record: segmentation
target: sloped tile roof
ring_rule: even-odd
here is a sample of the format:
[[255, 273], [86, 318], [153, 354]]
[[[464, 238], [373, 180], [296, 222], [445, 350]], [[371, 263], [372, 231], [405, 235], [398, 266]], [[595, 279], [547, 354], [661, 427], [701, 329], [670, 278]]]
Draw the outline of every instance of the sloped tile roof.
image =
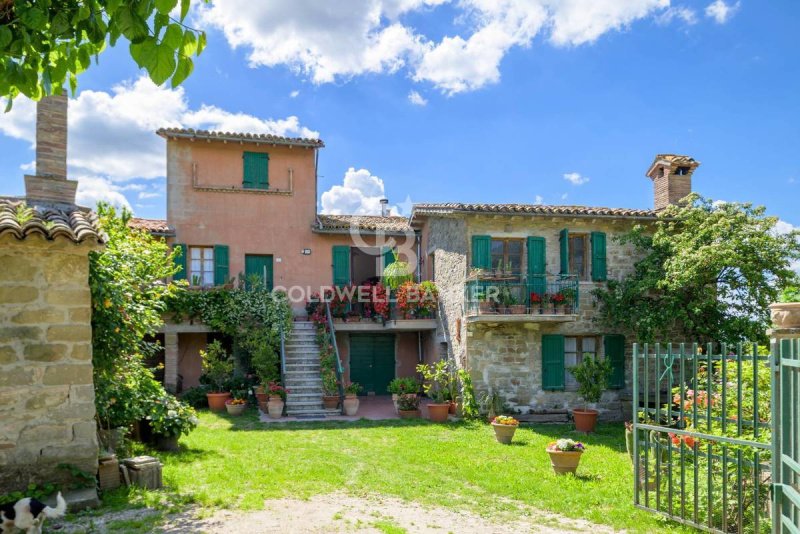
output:
[[259, 134], [200, 130], [181, 128], [161, 128], [155, 132], [162, 137], [167, 138], [179, 138], [256, 143], [287, 145], [320, 148], [324, 147], [323, 141], [315, 138], [297, 138], [285, 137], [269, 134]]
[[16, 198], [0, 198], [0, 236], [11, 235], [21, 240], [33, 234], [39, 234], [50, 240], [65, 238], [75, 243], [82, 243], [86, 242], [103, 243], [106, 238], [99, 229], [96, 216], [91, 210], [81, 207], [40, 203], [28, 204], [22, 199]]
[[132, 218], [128, 222], [128, 226], [135, 229], [145, 230], [151, 233], [165, 235], [174, 235], [174, 231], [168, 224], [166, 220], [158, 219]]
[[399, 216], [341, 215], [329, 215], [321, 214], [317, 216], [320, 224], [316, 225], [316, 229], [324, 232], [346, 232], [352, 229], [374, 232], [379, 231], [397, 233], [413, 232], [408, 218]]
[[444, 203], [432, 204], [414, 204], [413, 213], [423, 215], [458, 213], [477, 213], [515, 215], [578, 216], [612, 217], [627, 218], [656, 218], [656, 212], [652, 210], [640, 209], [615, 208], [580, 206], [564, 206], [529, 204], [482, 204]]

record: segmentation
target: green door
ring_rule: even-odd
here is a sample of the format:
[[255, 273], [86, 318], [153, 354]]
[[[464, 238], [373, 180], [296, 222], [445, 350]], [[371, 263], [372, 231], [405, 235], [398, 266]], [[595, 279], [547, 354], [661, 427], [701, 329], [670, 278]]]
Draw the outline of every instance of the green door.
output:
[[270, 291], [273, 287], [273, 255], [245, 255], [245, 278], [248, 284], [251, 276], [257, 275]]
[[395, 335], [367, 334], [351, 334], [350, 339], [350, 380], [361, 385], [364, 393], [373, 392], [377, 395], [384, 395], [388, 394], [387, 388], [391, 380], [395, 379]]

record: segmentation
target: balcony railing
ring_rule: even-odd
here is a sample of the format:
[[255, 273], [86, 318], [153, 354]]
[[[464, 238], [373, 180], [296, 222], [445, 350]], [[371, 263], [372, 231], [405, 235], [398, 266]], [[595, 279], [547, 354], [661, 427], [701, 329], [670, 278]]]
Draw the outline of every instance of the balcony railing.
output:
[[532, 275], [515, 277], [468, 280], [465, 285], [465, 306], [467, 315], [568, 315], [577, 313], [579, 305], [579, 286], [577, 277], [566, 275], [545, 276]]

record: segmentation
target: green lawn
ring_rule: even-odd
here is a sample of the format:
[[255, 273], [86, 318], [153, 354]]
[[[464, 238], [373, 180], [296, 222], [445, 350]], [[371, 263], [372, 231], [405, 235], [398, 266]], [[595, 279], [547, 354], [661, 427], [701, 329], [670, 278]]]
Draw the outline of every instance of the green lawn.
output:
[[[520, 428], [511, 447], [498, 444], [489, 425], [472, 423], [438, 425], [419, 420], [347, 423], [317, 423], [261, 424], [253, 411], [239, 418], [202, 413], [200, 426], [181, 442], [185, 449], [175, 454], [158, 453], [164, 463], [164, 478], [172, 493], [208, 507], [262, 508], [264, 499], [293, 496], [301, 498], [342, 489], [356, 495], [377, 493], [434, 505], [468, 509], [482, 515], [516, 511], [515, 502], [636, 532], [675, 532], [680, 528], [632, 506], [631, 463], [624, 446], [623, 425], [600, 425], [597, 433], [588, 437], [574, 433], [569, 425], [541, 425]], [[557, 477], [551, 470], [545, 446], [560, 436], [583, 440], [589, 448], [582, 458], [578, 476]]]

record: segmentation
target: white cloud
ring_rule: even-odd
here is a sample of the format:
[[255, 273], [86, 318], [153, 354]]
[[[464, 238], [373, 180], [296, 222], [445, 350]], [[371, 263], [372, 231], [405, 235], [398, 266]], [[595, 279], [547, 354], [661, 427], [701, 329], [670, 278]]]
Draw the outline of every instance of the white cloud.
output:
[[539, 195], [536, 195], [535, 198], [534, 204], [539, 205], [543, 204], [544, 203], [544, 199], [543, 196]]
[[289, 93], [290, 98], [295, 98], [299, 96], [300, 92], [299, 90], [294, 90]]
[[132, 209], [129, 202], [118, 186], [105, 177], [86, 175], [72, 177], [78, 181], [78, 187], [76, 197], [76, 203], [79, 205], [94, 208], [99, 201], [104, 201], [116, 206]]
[[567, 181], [576, 186], [579, 186], [589, 182], [589, 178], [581, 175], [581, 174], [576, 172], [567, 173], [563, 174], [563, 178]]
[[411, 103], [418, 106], [426, 106], [428, 102], [419, 92], [413, 90], [408, 94], [408, 98]]
[[[319, 85], [367, 73], [392, 73], [405, 69], [415, 81], [431, 83], [447, 95], [477, 89], [500, 79], [500, 64], [506, 53], [513, 47], [530, 47], [535, 37], [541, 33], [555, 46], [576, 46], [593, 42], [610, 31], [622, 31], [637, 20], [664, 12], [671, 5], [668, 0], [349, 0], [347, 10], [334, 3], [321, 3], [315, 0], [274, 0], [270, 2], [252, 2], [245, 0], [227, 0], [199, 8], [199, 24], [222, 30], [231, 48], [245, 48], [251, 67], [286, 65]], [[404, 23], [404, 17], [412, 14], [419, 18], [442, 4], [451, 4], [456, 31], [441, 38], [433, 38]], [[677, 10], [675, 16], [688, 17], [689, 9]]]
[[719, 24], [725, 24], [736, 12], [740, 7], [740, 2], [738, 1], [732, 4], [728, 4], [723, 0], [716, 0], [708, 5], [705, 10], [705, 14]]
[[665, 25], [670, 23], [677, 19], [681, 20], [688, 25], [693, 25], [697, 23], [697, 16], [695, 10], [684, 6], [677, 6], [669, 8], [655, 18], [659, 24]]
[[[321, 195], [321, 213], [338, 215], [343, 214], [368, 215], [377, 215], [381, 213], [380, 199], [385, 198], [385, 190], [383, 180], [371, 174], [369, 170], [350, 167], [345, 174], [342, 185], [335, 185]], [[399, 212], [396, 207], [391, 206], [390, 211], [395, 214]]]
[[158, 198], [162, 196], [162, 194], [158, 192], [152, 191], [142, 191], [138, 193], [138, 199], [141, 200], [154, 198]]
[[563, 193], [561, 196], [561, 200], [567, 200], [568, 198], [568, 193]]

